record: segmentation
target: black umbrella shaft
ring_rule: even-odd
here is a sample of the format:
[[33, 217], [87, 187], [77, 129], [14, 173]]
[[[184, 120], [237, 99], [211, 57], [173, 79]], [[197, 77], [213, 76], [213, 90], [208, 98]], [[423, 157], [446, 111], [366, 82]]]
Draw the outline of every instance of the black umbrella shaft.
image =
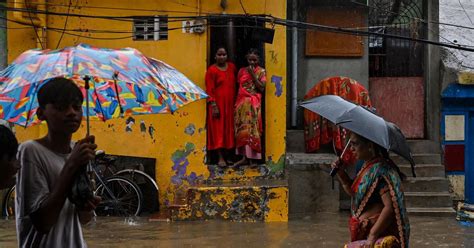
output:
[[86, 137], [90, 135], [89, 115], [89, 96], [88, 91], [90, 87], [89, 83], [90, 79], [90, 77], [89, 76], [85, 76], [84, 79], [85, 83], [86, 99]]

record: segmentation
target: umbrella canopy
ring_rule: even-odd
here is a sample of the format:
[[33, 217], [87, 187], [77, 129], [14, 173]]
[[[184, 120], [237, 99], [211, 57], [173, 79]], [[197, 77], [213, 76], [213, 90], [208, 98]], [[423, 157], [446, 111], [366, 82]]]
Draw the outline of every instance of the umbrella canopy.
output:
[[412, 167], [412, 172], [415, 176], [414, 168], [415, 164], [405, 137], [397, 126], [393, 123], [385, 121], [383, 118], [365, 108], [345, 100], [338, 96], [332, 95], [326, 95], [317, 97], [304, 102], [299, 106], [301, 106], [320, 115], [334, 123], [355, 133], [368, 139], [386, 149], [394, 152], [409, 161]]
[[[184, 75], [172, 67], [161, 61], [144, 56], [137, 50], [132, 48], [116, 49], [98, 48], [83, 44], [58, 50], [29, 50], [20, 55], [16, 60], [0, 73], [0, 118], [24, 126], [33, 125], [40, 122], [35, 115], [38, 104], [35, 96], [40, 87], [50, 79], [57, 77], [65, 77], [73, 79], [81, 89], [85, 97], [90, 99], [90, 111], [83, 111], [93, 119], [105, 120], [123, 115], [162, 113], [172, 113], [185, 104], [207, 97], [204, 91], [197, 86]], [[84, 76], [90, 77], [90, 90], [86, 91]], [[89, 108], [88, 104], [84, 103], [84, 109]]]

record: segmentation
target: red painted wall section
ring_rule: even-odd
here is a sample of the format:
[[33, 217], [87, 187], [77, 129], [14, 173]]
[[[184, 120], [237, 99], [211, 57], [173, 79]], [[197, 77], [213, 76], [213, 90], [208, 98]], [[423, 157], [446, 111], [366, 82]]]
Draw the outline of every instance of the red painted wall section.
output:
[[445, 145], [444, 148], [444, 164], [446, 168], [446, 171], [464, 171], [465, 160], [464, 159], [465, 152], [464, 145]]
[[378, 114], [382, 116], [386, 120], [397, 124], [407, 138], [424, 138], [424, 125], [425, 127], [424, 112], [425, 108], [424, 103], [424, 85], [422, 77], [373, 77], [369, 79], [370, 96], [373, 105], [376, 109]]

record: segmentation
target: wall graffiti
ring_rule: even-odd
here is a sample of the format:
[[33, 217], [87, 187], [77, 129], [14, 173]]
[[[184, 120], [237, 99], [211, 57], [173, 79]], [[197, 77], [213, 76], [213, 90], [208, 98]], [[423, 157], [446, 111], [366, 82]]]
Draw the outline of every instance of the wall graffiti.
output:
[[181, 150], [177, 150], [173, 153], [171, 158], [173, 162], [172, 170], [176, 173], [171, 177], [171, 182], [176, 185], [180, 185], [184, 182], [188, 182], [190, 184], [194, 184], [198, 180], [203, 178], [202, 174], [199, 176], [194, 172], [189, 173], [191, 174], [187, 174], [187, 169], [189, 165], [188, 155], [194, 152], [196, 146], [192, 143], [186, 143], [185, 148]]
[[271, 83], [275, 84], [276, 89], [275, 94], [278, 98], [279, 97], [282, 95], [283, 90], [282, 83], [283, 77], [274, 75], [272, 75], [271, 79]]
[[272, 50], [269, 51], [270, 55], [270, 59], [272, 63], [277, 64], [278, 62], [278, 53], [276, 51]]

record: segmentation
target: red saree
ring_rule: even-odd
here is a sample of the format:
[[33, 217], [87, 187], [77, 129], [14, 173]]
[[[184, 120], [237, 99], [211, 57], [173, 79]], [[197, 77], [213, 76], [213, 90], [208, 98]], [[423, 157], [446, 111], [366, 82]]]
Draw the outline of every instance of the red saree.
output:
[[[244, 155], [248, 158], [255, 159], [261, 159], [262, 148], [261, 143], [261, 138], [263, 130], [262, 121], [261, 110], [262, 94], [257, 89], [257, 87], [253, 81], [252, 77], [246, 67], [240, 69], [238, 75], [238, 80], [239, 86], [237, 98], [235, 106], [235, 116], [234, 120], [235, 122], [236, 152], [240, 155]], [[266, 79], [265, 70], [258, 66], [254, 68], [254, 72], [260, 82], [266, 84]]]
[[[305, 109], [304, 112], [304, 120], [305, 150], [309, 153], [317, 151], [322, 144], [327, 144], [334, 140], [335, 146], [339, 152], [343, 150], [346, 136], [346, 133], [337, 128], [329, 121], [310, 111]], [[324, 95], [337, 95], [347, 100], [363, 106], [371, 106], [368, 91], [360, 84], [354, 80], [347, 77], [331, 77], [322, 80], [311, 89], [304, 97], [305, 100]]]
[[220, 118], [214, 118], [212, 115], [212, 108], [210, 104], [208, 104], [207, 117], [207, 136], [208, 140], [207, 145], [207, 150], [212, 150], [224, 148], [227, 149], [231, 149], [235, 147], [234, 136], [234, 103], [236, 87], [236, 80], [235, 78], [236, 68], [233, 63], [227, 62], [228, 65], [227, 70], [223, 71], [219, 69], [216, 65], [211, 65], [206, 73], [206, 91], [209, 96], [207, 100], [208, 102], [214, 102], [217, 104], [220, 114]]

